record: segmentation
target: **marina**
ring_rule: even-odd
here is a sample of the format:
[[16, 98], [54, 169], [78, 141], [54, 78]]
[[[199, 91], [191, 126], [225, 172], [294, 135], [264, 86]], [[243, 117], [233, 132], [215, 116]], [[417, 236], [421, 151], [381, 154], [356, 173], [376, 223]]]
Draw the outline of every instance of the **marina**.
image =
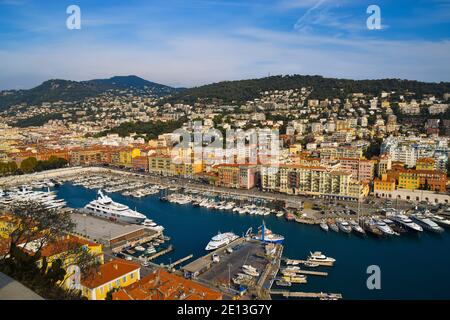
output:
[[[287, 281], [280, 275], [273, 274], [279, 267], [269, 271], [257, 266], [257, 259], [249, 265], [256, 268], [259, 275], [259, 280], [253, 279], [254, 286], [271, 291], [289, 286], [289, 292], [339, 292], [343, 297], [351, 299], [375, 299], [383, 295], [383, 298], [407, 298], [416, 299], [431, 296], [438, 298], [448, 298], [446, 271], [450, 266], [450, 259], [445, 255], [436, 255], [432, 253], [450, 244], [446, 212], [437, 214], [429, 212], [422, 213], [443, 228], [445, 232], [418, 231], [414, 229], [416, 223], [399, 219], [399, 215], [410, 216], [395, 212], [381, 213], [377, 216], [365, 216], [344, 218], [352, 227], [349, 233], [340, 231], [335, 219], [330, 218], [318, 220], [317, 226], [289, 222], [287, 213], [280, 214], [281, 208], [272, 208], [270, 214], [259, 214], [239, 213], [236, 207], [243, 208], [247, 206], [261, 208], [268, 208], [272, 205], [266, 201], [257, 202], [247, 198], [229, 198], [215, 194], [202, 193], [201, 196], [217, 203], [224, 201], [220, 206], [207, 208], [196, 201], [180, 202], [164, 201], [164, 196], [183, 193], [195, 197], [201, 197], [195, 190], [183, 191], [178, 188], [158, 186], [159, 192], [139, 198], [125, 195], [123, 191], [107, 193], [112, 200], [136, 210], [165, 228], [164, 233], [171, 237], [171, 241], [163, 246], [154, 246], [155, 254], [171, 246], [176, 250], [169, 250], [158, 256], [152, 258], [151, 263], [169, 265], [173, 262], [192, 255], [190, 259], [183, 260], [173, 268], [183, 268], [186, 264], [207, 254], [205, 248], [211, 239], [218, 231], [231, 232], [243, 238], [250, 227], [258, 233], [263, 223], [275, 234], [283, 237], [283, 257], [307, 257], [315, 250], [322, 250], [337, 260], [332, 272], [322, 269], [330, 267], [315, 261], [280, 258], [280, 263], [299, 265], [302, 271], [312, 271], [318, 274], [303, 274], [308, 279], [297, 276], [292, 278], [295, 273], [288, 276], [293, 282]], [[92, 175], [93, 180], [86, 186], [73, 184], [73, 178], [55, 179], [61, 186], [50, 189], [58, 196], [55, 198], [67, 202], [67, 207], [81, 209], [88, 203], [97, 197], [99, 188], [106, 191], [109, 182], [104, 177], [97, 179]], [[364, 268], [375, 263], [383, 269], [383, 292], [371, 291], [365, 286], [367, 275]], [[243, 271], [242, 266], [231, 277], [231, 282], [245, 282], [249, 277], [256, 278]], [[384, 221], [397, 235], [387, 236], [374, 225], [376, 221]], [[131, 253], [122, 250], [129, 246], [125, 246], [116, 253], [125, 258], [131, 256], [135, 259], [142, 252], [132, 249], [139, 244], [134, 244], [129, 249]], [[218, 256], [222, 269], [222, 286], [227, 290], [228, 266], [222, 263], [227, 260]], [[337, 232], [318, 228], [321, 222], [327, 226], [336, 225]], [[425, 280], [419, 282], [411, 281], [418, 273], [422, 274]], [[80, 219], [78, 232], [83, 233], [83, 214], [79, 214]], [[3, 190], [2, 200], [7, 199], [11, 188]], [[107, 230], [100, 226], [104, 238], [108, 239]], [[285, 298], [282, 294], [273, 294], [272, 299]], [[226, 246], [222, 248], [226, 257], [231, 255]], [[366, 233], [357, 233], [355, 224], [363, 229]], [[127, 179], [114, 176], [108, 179], [122, 181]], [[228, 209], [230, 201], [235, 203], [234, 208]], [[143, 224], [133, 224], [134, 228], [142, 228]], [[211, 281], [206, 272], [204, 281]], [[430, 269], [431, 260], [433, 272], [423, 272]], [[402, 268], [402, 273], [394, 272], [398, 268]], [[309, 298], [300, 294], [296, 297]], [[94, 235], [94, 239], [99, 239], [99, 235]], [[295, 298], [295, 293], [288, 298]]]

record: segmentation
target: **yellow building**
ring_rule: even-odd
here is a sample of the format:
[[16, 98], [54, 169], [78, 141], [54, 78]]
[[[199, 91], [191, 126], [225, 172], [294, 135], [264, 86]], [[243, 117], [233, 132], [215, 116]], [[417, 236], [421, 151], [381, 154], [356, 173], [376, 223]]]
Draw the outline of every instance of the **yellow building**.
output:
[[97, 273], [81, 280], [82, 294], [90, 300], [105, 300], [107, 296], [108, 292], [128, 286], [140, 280], [140, 265], [133, 262], [126, 261], [121, 259], [116, 259], [101, 265]]
[[133, 151], [130, 149], [122, 149], [119, 151], [119, 155], [118, 164], [127, 167], [131, 167], [132, 165], [132, 161], [133, 155], [132, 157]]
[[173, 164], [172, 169], [171, 167], [172, 172], [176, 175], [179, 175], [187, 177], [192, 177], [196, 174], [202, 173], [203, 169], [203, 164], [201, 163], [182, 163], [180, 164]]
[[17, 224], [16, 223], [13, 217], [5, 214], [5, 215], [0, 216], [0, 238], [9, 238], [10, 233], [15, 229]]
[[149, 172], [165, 175], [173, 175], [175, 174], [174, 170], [174, 166], [172, 164], [172, 159], [170, 156], [164, 155], [153, 155], [148, 157], [149, 161]]
[[406, 172], [401, 172], [399, 173], [398, 184], [398, 188], [401, 189], [416, 190], [420, 188], [420, 178], [418, 174], [416, 172], [412, 171], [404, 171]]
[[436, 161], [432, 158], [421, 158], [416, 161], [416, 170], [435, 170], [436, 168]]
[[374, 182], [374, 191], [394, 191], [395, 189], [395, 183], [396, 183], [395, 179], [391, 178], [388, 178], [387, 174], [383, 174], [381, 179], [375, 179]]

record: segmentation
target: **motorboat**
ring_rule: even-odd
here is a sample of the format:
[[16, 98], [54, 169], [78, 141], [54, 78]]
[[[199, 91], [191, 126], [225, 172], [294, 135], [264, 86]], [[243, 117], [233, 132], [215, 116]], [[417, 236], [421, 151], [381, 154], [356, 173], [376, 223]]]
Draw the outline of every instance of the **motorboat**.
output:
[[422, 232], [423, 228], [421, 226], [414, 222], [407, 216], [403, 214], [396, 214], [389, 216], [389, 219], [393, 221], [403, 227], [404, 227], [410, 231], [417, 232]]
[[335, 232], [339, 232], [339, 228], [337, 224], [333, 222], [328, 222], [328, 225], [331, 230]]
[[395, 233], [392, 229], [392, 228], [387, 225], [384, 221], [375, 219], [374, 222], [376, 227], [385, 235], [390, 236], [395, 235]]
[[332, 264], [336, 261], [334, 258], [328, 257], [323, 254], [319, 251], [315, 251], [317, 252], [310, 252], [310, 256], [308, 257], [307, 261], [311, 262], [315, 262], [321, 264], [323, 263]]
[[325, 222], [321, 222], [320, 224], [320, 228], [325, 231], [329, 231], [329, 227]]
[[416, 214], [412, 214], [411, 217], [414, 221], [426, 230], [429, 231], [437, 233], [441, 233], [445, 230], [441, 227], [435, 222], [429, 218], [422, 215]]
[[360, 235], [364, 235], [366, 234], [363, 228], [355, 221], [352, 221], [350, 222], [352, 230], [356, 233], [354, 234]]
[[337, 223], [339, 230], [345, 233], [351, 233], [352, 229], [351, 225], [348, 222], [344, 220], [338, 220]]

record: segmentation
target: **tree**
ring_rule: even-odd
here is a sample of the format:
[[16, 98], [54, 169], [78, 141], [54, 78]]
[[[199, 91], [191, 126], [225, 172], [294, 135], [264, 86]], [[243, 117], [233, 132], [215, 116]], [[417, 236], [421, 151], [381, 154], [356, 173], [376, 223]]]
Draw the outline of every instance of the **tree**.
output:
[[22, 161], [20, 166], [21, 170], [25, 173], [31, 173], [35, 171], [38, 162], [37, 159], [34, 157], [30, 157]]
[[374, 156], [379, 156], [380, 154], [381, 149], [381, 145], [383, 141], [381, 138], [375, 138], [370, 144], [368, 148], [365, 150], [364, 155], [367, 159], [371, 159]]
[[18, 169], [17, 164], [13, 161], [9, 162], [0, 162], [0, 174], [1, 176], [5, 176], [17, 173]]
[[[74, 229], [74, 225], [68, 212], [63, 212], [53, 209], [47, 209], [41, 204], [33, 202], [20, 202], [13, 205], [11, 209], [13, 216], [14, 227], [9, 234], [9, 252], [0, 259], [0, 271], [8, 275], [27, 286], [34, 291], [45, 298], [54, 299], [81, 299], [81, 294], [77, 291], [64, 289], [64, 284], [69, 275], [66, 271], [68, 266], [74, 264], [79, 266], [81, 271], [85, 274], [92, 272], [98, 267], [98, 259], [84, 249], [81, 244], [74, 242], [67, 242], [61, 241]], [[62, 254], [50, 262], [47, 257], [43, 255], [43, 249], [48, 246], [56, 247], [61, 245], [65, 246]]]

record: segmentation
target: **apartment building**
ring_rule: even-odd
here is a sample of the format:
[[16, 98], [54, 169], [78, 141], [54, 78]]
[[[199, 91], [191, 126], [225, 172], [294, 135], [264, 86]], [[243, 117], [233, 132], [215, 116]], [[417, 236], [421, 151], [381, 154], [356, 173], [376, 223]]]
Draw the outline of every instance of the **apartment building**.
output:
[[374, 177], [374, 162], [370, 160], [361, 159], [357, 158], [340, 158], [339, 161], [341, 165], [341, 170], [347, 172], [351, 173], [353, 178], [361, 182], [368, 183], [372, 181]]

